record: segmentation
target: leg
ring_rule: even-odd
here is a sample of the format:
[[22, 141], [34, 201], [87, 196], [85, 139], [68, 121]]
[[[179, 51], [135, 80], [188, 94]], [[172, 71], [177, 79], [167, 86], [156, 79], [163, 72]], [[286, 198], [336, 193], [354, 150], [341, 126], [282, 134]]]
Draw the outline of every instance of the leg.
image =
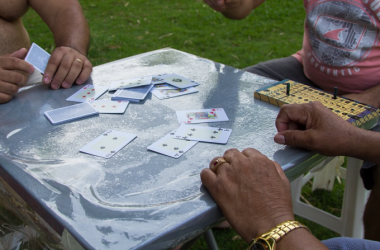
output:
[[282, 58], [272, 60], [265, 62], [243, 69], [243, 70], [262, 76], [276, 80], [280, 81], [286, 79], [290, 79], [316, 88], [320, 88], [305, 76], [303, 69], [303, 65], [293, 56]]
[[379, 166], [373, 166], [372, 169], [372, 174], [374, 181], [373, 185], [372, 190], [368, 199], [364, 213], [363, 219], [364, 225], [364, 238], [369, 240], [380, 241], [380, 219], [379, 215], [380, 209], [380, 171]]

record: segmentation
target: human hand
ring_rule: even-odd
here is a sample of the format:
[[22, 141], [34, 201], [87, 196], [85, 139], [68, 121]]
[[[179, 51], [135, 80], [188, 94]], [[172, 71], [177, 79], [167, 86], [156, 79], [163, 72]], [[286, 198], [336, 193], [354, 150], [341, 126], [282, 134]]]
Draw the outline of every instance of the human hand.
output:
[[[211, 195], [222, 211], [228, 222], [247, 243], [251, 241], [253, 237], [256, 237], [268, 231], [277, 225], [288, 220], [294, 220], [290, 190], [290, 184], [285, 174], [277, 162], [272, 161], [255, 149], [248, 148], [240, 152], [236, 149], [230, 149], [225, 152], [223, 157], [227, 162], [220, 165], [214, 172], [210, 169], [203, 169], [200, 175], [202, 182], [207, 188]], [[214, 158], [210, 163], [210, 167], [214, 163], [217, 158]]]
[[205, 3], [215, 10], [222, 13], [228, 10], [229, 9], [239, 6], [241, 4], [242, 0], [204, 0]]
[[215, 10], [222, 13], [222, 14], [228, 18], [233, 19], [242, 19], [249, 15], [252, 10], [257, 7], [265, 1], [266, 0], [204, 0], [205, 3]]
[[315, 151], [323, 155], [329, 156], [346, 155], [351, 151], [350, 147], [358, 134], [360, 129], [354, 126], [337, 115], [325, 107], [319, 102], [311, 102], [313, 103], [301, 104], [292, 104], [282, 106], [276, 120], [276, 127], [278, 131], [274, 138], [274, 142], [291, 146], [300, 147]]
[[61, 87], [66, 88], [70, 88], [74, 82], [77, 84], [82, 84], [89, 78], [92, 71], [92, 65], [90, 61], [84, 55], [73, 49], [69, 47], [63, 47], [63, 46], [55, 49], [52, 53], [47, 66], [44, 73], [43, 80], [43, 84], [50, 84], [52, 89], [58, 89]]
[[23, 60], [27, 53], [27, 49], [23, 48], [13, 53], [8, 55], [0, 56], [0, 104], [8, 102], [12, 99], [12, 96], [18, 92], [19, 88], [25, 86], [26, 83], [30, 74], [34, 73], [34, 67], [27, 62]]

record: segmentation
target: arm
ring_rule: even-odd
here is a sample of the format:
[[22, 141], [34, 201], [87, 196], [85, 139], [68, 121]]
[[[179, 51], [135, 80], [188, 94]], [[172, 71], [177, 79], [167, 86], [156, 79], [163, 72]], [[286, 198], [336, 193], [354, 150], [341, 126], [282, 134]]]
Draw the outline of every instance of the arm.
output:
[[335, 114], [318, 102], [314, 102], [306, 104], [302, 104], [284, 105], [281, 109], [276, 120], [276, 126], [278, 131], [273, 140], [278, 143], [293, 146], [306, 148], [327, 156], [336, 156], [338, 155], [349, 156], [369, 161], [380, 164], [380, 133], [361, 129], [354, 126]]
[[23, 48], [9, 55], [0, 56], [0, 104], [5, 103], [11, 100], [13, 95], [17, 93], [20, 87], [24, 87], [30, 74], [34, 73], [34, 67], [27, 62], [23, 60], [27, 53], [27, 49]]
[[250, 14], [251, 11], [255, 8], [262, 4], [265, 0], [204, 0], [205, 3], [215, 10], [220, 12], [226, 17], [232, 19], [243, 19]]
[[89, 28], [81, 7], [77, 0], [54, 1], [38, 0], [29, 0], [30, 6], [37, 12], [52, 31], [57, 48], [53, 51], [44, 75], [43, 82], [46, 84], [51, 84], [52, 89], [57, 89], [61, 86], [68, 89], [73, 83], [82, 84], [88, 79], [92, 71], [92, 65], [86, 56], [88, 50], [90, 37]]
[[380, 108], [380, 97], [379, 99], [380, 93], [380, 84], [377, 85], [364, 91], [360, 93], [347, 94], [343, 96], [369, 105], [370, 105], [377, 108]]
[[[285, 221], [290, 220], [294, 220], [290, 190], [290, 185], [288, 180], [278, 163], [270, 160], [255, 149], [249, 148], [240, 152], [236, 149], [231, 149], [226, 151], [223, 157], [227, 162], [220, 165], [214, 172], [209, 169], [203, 169], [201, 173], [201, 178], [202, 182], [206, 187], [230, 224], [247, 243], [250, 243], [252, 239], [268, 231], [272, 228]], [[305, 229], [297, 229], [284, 236], [277, 245], [275, 249], [327, 249], [324, 245], [309, 232]], [[210, 164], [214, 162], [215, 158]]]

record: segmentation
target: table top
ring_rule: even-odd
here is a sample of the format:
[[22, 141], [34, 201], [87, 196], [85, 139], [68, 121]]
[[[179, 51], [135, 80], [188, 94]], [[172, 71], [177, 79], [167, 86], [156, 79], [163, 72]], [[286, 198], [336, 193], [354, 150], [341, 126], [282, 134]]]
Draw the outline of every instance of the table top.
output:
[[[177, 50], [167, 48], [123, 59], [95, 67], [91, 77], [87, 83], [97, 86], [108, 86], [111, 81], [162, 73], [175, 73], [199, 82], [199, 93], [161, 100], [149, 94], [143, 103], [130, 103], [124, 114], [104, 114], [59, 125], [52, 125], [44, 116], [45, 111], [75, 104], [65, 100], [83, 86], [75, 86], [70, 89], [51, 90], [45, 85], [39, 84], [23, 89], [7, 104], [0, 105], [0, 167], [23, 186], [39, 205], [87, 249], [166, 249], [202, 233], [221, 219], [222, 215], [216, 204], [201, 183], [199, 174], [202, 169], [207, 167], [213, 157], [220, 156], [229, 148], [243, 149], [249, 147], [255, 148], [280, 164], [291, 181], [323, 160], [323, 156], [302, 149], [287, 147], [274, 143], [273, 138], [276, 133], [274, 122], [279, 108], [253, 98], [254, 91], [275, 82], [274, 81]], [[233, 129], [227, 145], [199, 143], [177, 159], [146, 150], [148, 146], [179, 126], [175, 111], [223, 107], [229, 117], [229, 122], [208, 123], [203, 125]], [[79, 153], [79, 149], [108, 129], [136, 134], [137, 138], [109, 159]], [[100, 99], [109, 99], [110, 95], [106, 94]]]

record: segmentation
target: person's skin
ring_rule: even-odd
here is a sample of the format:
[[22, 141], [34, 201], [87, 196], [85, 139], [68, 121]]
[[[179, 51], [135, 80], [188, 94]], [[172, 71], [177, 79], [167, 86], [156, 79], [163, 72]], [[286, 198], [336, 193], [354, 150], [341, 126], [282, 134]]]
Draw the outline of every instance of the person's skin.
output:
[[[286, 145], [306, 148], [327, 156], [333, 156], [340, 155], [349, 156], [369, 161], [380, 165], [380, 133], [361, 129], [354, 126], [345, 121], [318, 102], [314, 102], [307, 104], [294, 104], [282, 106], [276, 120], [276, 125], [278, 132], [274, 138], [275, 142]], [[374, 184], [367, 202], [363, 218], [364, 226], [364, 238], [371, 240], [380, 241], [380, 223], [377, 218], [380, 210], [380, 173], [378, 165], [373, 167]]]
[[[255, 238], [270, 230], [281, 223], [290, 220], [294, 220], [289, 182], [283, 171], [277, 162], [272, 161], [255, 149], [249, 148], [241, 152], [236, 149], [231, 149], [226, 151], [223, 156], [227, 162], [220, 165], [215, 172], [209, 169], [203, 169], [200, 176], [203, 184], [206, 186], [214, 200], [219, 206], [227, 220], [236, 231], [248, 244]], [[276, 247], [277, 250], [286, 249], [328, 249], [306, 229], [297, 229], [292, 231], [279, 241]], [[210, 163], [210, 165], [214, 162], [215, 158]]]
[[0, 41], [1, 45], [0, 50], [0, 103], [4, 103], [9, 101], [19, 88], [24, 86], [27, 81], [27, 76], [34, 71], [33, 67], [26, 62], [22, 60], [26, 54], [25, 50], [29, 49], [30, 43], [29, 36], [22, 22], [21, 18], [27, 11], [30, 6], [37, 12], [53, 33], [56, 47], [52, 53], [45, 71], [43, 78], [43, 84], [50, 84], [52, 89], [65, 88], [70, 88], [73, 83], [82, 84], [88, 79], [92, 71], [92, 66], [90, 62], [86, 57], [89, 45], [89, 29], [81, 7], [77, 0], [54, 1], [36, 0], [16, 0], [10, 1], [4, 0], [0, 0]]
[[[226, 17], [232, 19], [243, 19], [249, 15], [251, 11], [266, 1], [264, 0], [204, 0], [205, 3], [215, 10], [222, 13]], [[380, 98], [377, 97], [380, 95], [380, 84], [359, 93], [348, 93], [344, 95], [344, 96], [357, 101], [373, 106], [380, 109]]]
[[266, 1], [264, 0], [204, 0], [205, 3], [215, 10], [222, 13], [225, 17], [232, 19], [236, 19], [238, 20], [243, 19], [250, 14], [251, 11]]
[[319, 102], [313, 102], [305, 104], [290, 104], [282, 106], [276, 120], [276, 127], [278, 131], [274, 138], [275, 142], [286, 145], [305, 148], [327, 156], [348, 156], [357, 158], [380, 164], [380, 133], [358, 128], [346, 121], [328, 109]]

